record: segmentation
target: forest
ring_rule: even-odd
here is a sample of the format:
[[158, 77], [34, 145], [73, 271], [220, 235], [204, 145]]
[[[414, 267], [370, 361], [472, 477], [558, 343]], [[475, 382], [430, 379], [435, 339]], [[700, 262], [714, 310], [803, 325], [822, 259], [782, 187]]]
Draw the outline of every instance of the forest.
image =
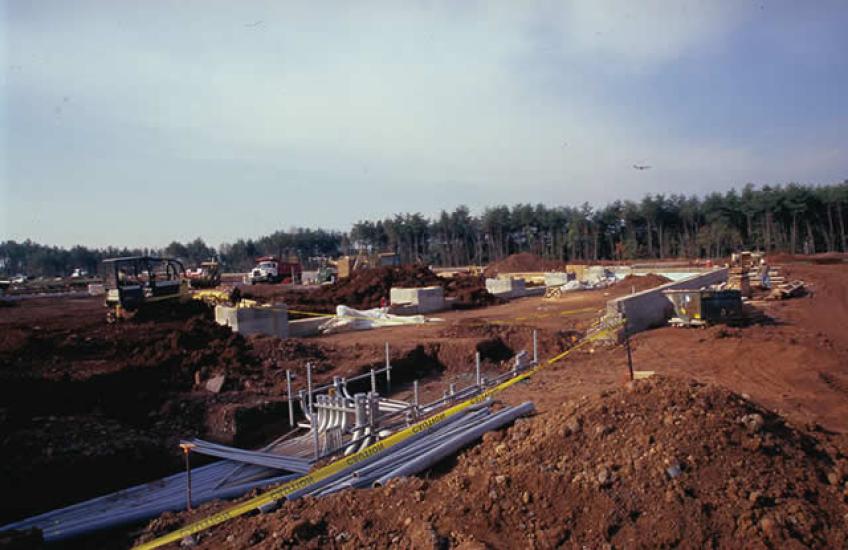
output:
[[26, 241], [0, 243], [0, 273], [7, 275], [51, 276], [66, 275], [76, 268], [83, 268], [94, 274], [103, 258], [140, 254], [161, 255], [180, 258], [190, 267], [215, 256], [229, 271], [247, 270], [258, 255], [296, 256], [308, 267], [314, 266], [323, 258], [366, 251], [395, 251], [404, 263], [418, 262], [439, 266], [489, 263], [519, 252], [531, 252], [552, 260], [575, 261], [686, 258], [719, 258], [744, 249], [801, 254], [848, 251], [845, 219], [848, 214], [848, 180], [838, 184], [815, 186], [795, 184], [756, 187], [750, 183], [739, 190], [696, 196], [648, 194], [640, 201], [615, 201], [599, 209], [588, 204], [569, 206], [519, 204], [488, 207], [476, 216], [464, 205], [430, 219], [419, 213], [405, 213], [381, 220], [365, 220], [354, 223], [348, 232], [298, 228], [212, 247], [199, 238], [187, 243], [173, 242], [162, 249], [92, 248], [77, 245], [69, 249]]

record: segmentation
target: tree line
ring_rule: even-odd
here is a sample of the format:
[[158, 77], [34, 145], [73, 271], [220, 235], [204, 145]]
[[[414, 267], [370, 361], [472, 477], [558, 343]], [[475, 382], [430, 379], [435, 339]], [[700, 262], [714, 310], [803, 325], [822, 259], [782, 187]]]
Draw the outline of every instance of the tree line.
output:
[[640, 201], [615, 201], [599, 209], [585, 203], [580, 206], [556, 206], [523, 204], [488, 207], [475, 217], [465, 205], [430, 219], [419, 213], [405, 213], [381, 220], [365, 220], [355, 223], [348, 232], [300, 228], [220, 245], [216, 250], [199, 238], [184, 244], [175, 241], [162, 249], [93, 249], [81, 246], [66, 249], [29, 242], [0, 242], [0, 274], [66, 275], [75, 268], [83, 268], [94, 274], [103, 258], [139, 254], [161, 255], [180, 258], [191, 266], [215, 257], [230, 271], [246, 271], [258, 256], [296, 257], [308, 267], [315, 267], [322, 258], [361, 252], [396, 252], [404, 263], [418, 262], [441, 266], [489, 263], [519, 252], [531, 252], [548, 259], [572, 261], [690, 258], [720, 258], [743, 248], [804, 255], [822, 252], [848, 252], [846, 221], [848, 214], [848, 180], [838, 184], [819, 186], [793, 184], [757, 187], [749, 184], [741, 189], [699, 196], [648, 194]]

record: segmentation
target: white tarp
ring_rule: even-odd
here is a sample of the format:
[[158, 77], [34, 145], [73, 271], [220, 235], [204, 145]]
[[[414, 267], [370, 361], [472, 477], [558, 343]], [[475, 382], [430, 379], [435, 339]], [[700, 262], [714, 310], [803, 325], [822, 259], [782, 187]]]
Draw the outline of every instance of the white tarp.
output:
[[429, 322], [442, 320], [435, 318], [427, 318], [421, 315], [409, 316], [404, 316], [389, 314], [387, 308], [377, 308], [366, 310], [358, 310], [339, 304], [336, 311], [336, 316], [328, 320], [319, 327], [319, 331], [325, 334], [353, 330], [364, 330], [381, 327], [423, 324]]

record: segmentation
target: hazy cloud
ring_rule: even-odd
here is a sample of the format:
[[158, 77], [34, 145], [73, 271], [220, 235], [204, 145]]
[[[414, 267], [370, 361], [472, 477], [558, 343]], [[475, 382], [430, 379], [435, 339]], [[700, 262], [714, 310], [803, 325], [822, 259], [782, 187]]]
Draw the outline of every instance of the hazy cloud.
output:
[[[202, 235], [214, 243], [294, 225], [320, 225], [344, 229], [355, 219], [417, 209], [429, 214], [464, 203], [477, 208], [497, 202], [595, 203], [657, 191], [694, 193], [751, 182], [831, 181], [845, 176], [846, 148], [839, 136], [848, 116], [840, 98], [847, 91], [843, 5], [769, 3], [767, 13], [755, 2], [584, 2], [494, 3], [326, 3], [319, 5], [271, 2], [5, 3], [5, 61], [0, 88], [6, 106], [0, 139], [4, 139], [0, 221], [0, 237], [33, 238], [50, 242], [155, 244]], [[781, 43], [803, 38], [813, 45], [798, 49]], [[820, 114], [802, 114], [798, 101], [806, 102]], [[655, 169], [636, 173], [634, 162], [650, 163]], [[209, 212], [229, 213], [211, 224]], [[123, 210], [131, 208], [145, 215], [134, 219]], [[146, 213], [168, 222], [149, 224]]]

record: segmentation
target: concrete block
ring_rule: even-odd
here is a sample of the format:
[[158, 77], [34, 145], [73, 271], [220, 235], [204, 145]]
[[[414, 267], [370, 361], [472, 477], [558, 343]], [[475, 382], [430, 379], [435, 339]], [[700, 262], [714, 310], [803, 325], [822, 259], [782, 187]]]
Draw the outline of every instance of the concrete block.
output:
[[289, 337], [294, 338], [299, 338], [315, 336], [319, 334], [319, 327], [328, 320], [328, 317], [311, 317], [307, 318], [289, 321], [288, 325]]
[[413, 305], [417, 306], [418, 313], [423, 314], [442, 310], [446, 309], [443, 289], [439, 286], [429, 286], [431, 287], [409, 288], [390, 288], [390, 304], [394, 306]]
[[507, 299], [522, 297], [526, 295], [526, 286], [524, 280], [511, 278], [507, 279], [496, 279], [486, 278], [486, 287], [489, 292], [496, 296]]
[[222, 390], [223, 386], [226, 381], [226, 375], [221, 374], [208, 379], [205, 385], [206, 390], [217, 394]]
[[289, 327], [287, 307], [283, 305], [277, 305], [266, 307], [241, 308], [219, 305], [215, 309], [215, 318], [217, 323], [229, 327], [235, 332], [245, 335], [253, 335], [258, 334], [275, 336], [286, 339], [289, 335]]
[[91, 296], [100, 296], [105, 295], [105, 284], [88, 284], [88, 294]]
[[555, 286], [561, 286], [574, 279], [574, 273], [560, 272], [550, 272], [544, 274], [544, 284], [546, 287]]
[[711, 271], [696, 274], [679, 281], [675, 281], [647, 290], [615, 299], [608, 302], [606, 316], [610, 319], [621, 318], [625, 319], [625, 329], [630, 335], [653, 327], [664, 325], [673, 314], [673, 307], [671, 301], [663, 294], [663, 290], [678, 289], [696, 289], [726, 281], [729, 271], [725, 268], [718, 268]]

